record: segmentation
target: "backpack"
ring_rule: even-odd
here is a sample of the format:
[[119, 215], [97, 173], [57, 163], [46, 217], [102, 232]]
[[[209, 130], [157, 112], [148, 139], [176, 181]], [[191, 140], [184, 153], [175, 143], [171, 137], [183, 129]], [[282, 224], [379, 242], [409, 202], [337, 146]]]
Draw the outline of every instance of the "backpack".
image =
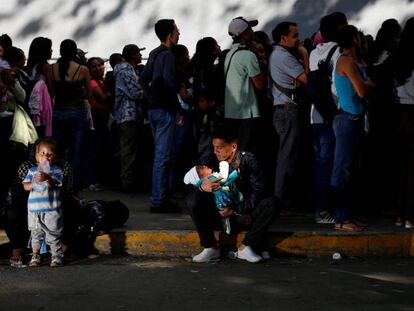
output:
[[125, 223], [129, 217], [129, 209], [125, 204], [118, 200], [112, 201], [95, 200], [85, 203], [80, 209], [80, 218], [78, 230], [78, 233], [88, 236], [89, 235], [96, 236], [104, 234], [115, 228], [120, 227], [125, 224]]
[[309, 96], [313, 104], [318, 112], [320, 113], [324, 120], [329, 122], [333, 120], [338, 111], [335, 101], [333, 97], [331, 89], [332, 79], [332, 71], [331, 60], [333, 55], [338, 47], [338, 45], [334, 45], [329, 52], [325, 60], [321, 60], [318, 64], [318, 69], [310, 72], [308, 78], [308, 83], [306, 88], [306, 92]]

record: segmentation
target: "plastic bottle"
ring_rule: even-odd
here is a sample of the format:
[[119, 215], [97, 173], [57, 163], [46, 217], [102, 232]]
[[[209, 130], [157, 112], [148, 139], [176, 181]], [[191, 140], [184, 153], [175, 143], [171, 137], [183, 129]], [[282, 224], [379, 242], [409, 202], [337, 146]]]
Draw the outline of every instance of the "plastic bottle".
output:
[[[42, 191], [46, 189], [47, 189], [48, 186], [46, 181], [40, 182], [36, 176], [34, 179], [34, 189], [37, 191]], [[38, 172], [42, 172], [48, 174], [50, 174], [50, 164], [48, 160], [44, 160], [43, 162], [39, 163], [38, 168]]]

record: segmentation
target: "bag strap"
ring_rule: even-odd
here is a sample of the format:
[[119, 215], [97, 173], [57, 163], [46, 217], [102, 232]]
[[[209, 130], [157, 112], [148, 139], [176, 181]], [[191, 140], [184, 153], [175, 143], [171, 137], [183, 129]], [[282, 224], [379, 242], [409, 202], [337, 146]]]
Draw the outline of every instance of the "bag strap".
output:
[[333, 56], [333, 55], [339, 46], [337, 45], [336, 45], [332, 47], [328, 54], [326, 59], [325, 60], [326, 63], [329, 64]]
[[227, 82], [227, 77], [230, 67], [231, 62], [233, 57], [238, 51], [247, 50], [249, 50], [245, 47], [238, 47], [235, 52], [234, 51], [230, 58], [227, 66], [224, 78], [224, 81]]
[[271, 74], [269, 72], [269, 75], [273, 83], [276, 88], [277, 89], [283, 94], [289, 98], [292, 99], [293, 96], [298, 92], [296, 88], [295, 89], [291, 89], [285, 88], [277, 83], [273, 78]]

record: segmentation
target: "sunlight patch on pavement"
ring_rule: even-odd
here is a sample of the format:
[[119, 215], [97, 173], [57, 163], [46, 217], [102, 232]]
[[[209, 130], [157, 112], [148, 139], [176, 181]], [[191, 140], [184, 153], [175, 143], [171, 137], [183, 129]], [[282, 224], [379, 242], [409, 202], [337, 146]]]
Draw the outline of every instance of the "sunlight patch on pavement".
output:
[[358, 276], [376, 280], [388, 282], [391, 282], [399, 284], [410, 285], [414, 284], [414, 277], [408, 276], [404, 276], [396, 274], [388, 273], [381, 273], [383, 272], [365, 274], [363, 273], [357, 273], [343, 270], [339, 269], [332, 269], [331, 271], [344, 273]]
[[254, 283], [255, 282], [251, 279], [243, 277], [231, 276], [233, 277], [224, 277], [223, 279], [224, 281], [232, 284], [243, 285], [249, 285]]
[[135, 262], [130, 264], [130, 266], [131, 266], [143, 269], [166, 268], [174, 268], [180, 266], [181, 266], [180, 262], [177, 262], [165, 260], [155, 260], [155, 261]]

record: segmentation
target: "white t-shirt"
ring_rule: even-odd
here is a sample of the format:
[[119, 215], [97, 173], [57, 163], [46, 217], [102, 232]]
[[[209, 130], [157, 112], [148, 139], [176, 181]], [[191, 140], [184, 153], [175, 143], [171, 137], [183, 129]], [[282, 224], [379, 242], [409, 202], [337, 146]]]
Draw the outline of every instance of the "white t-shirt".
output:
[[[330, 51], [333, 47], [337, 45], [336, 41], [318, 44], [316, 48], [311, 52], [309, 59], [309, 63], [310, 71], [318, 70], [318, 66], [319, 62], [326, 59]], [[311, 124], [322, 124], [325, 122], [319, 112], [315, 108], [312, 104], [311, 111]], [[338, 47], [334, 53], [331, 59], [332, 69], [333, 73], [336, 69], [336, 64], [341, 54]], [[332, 81], [331, 90], [334, 95], [337, 94], [334, 81], [334, 76], [332, 73]]]

